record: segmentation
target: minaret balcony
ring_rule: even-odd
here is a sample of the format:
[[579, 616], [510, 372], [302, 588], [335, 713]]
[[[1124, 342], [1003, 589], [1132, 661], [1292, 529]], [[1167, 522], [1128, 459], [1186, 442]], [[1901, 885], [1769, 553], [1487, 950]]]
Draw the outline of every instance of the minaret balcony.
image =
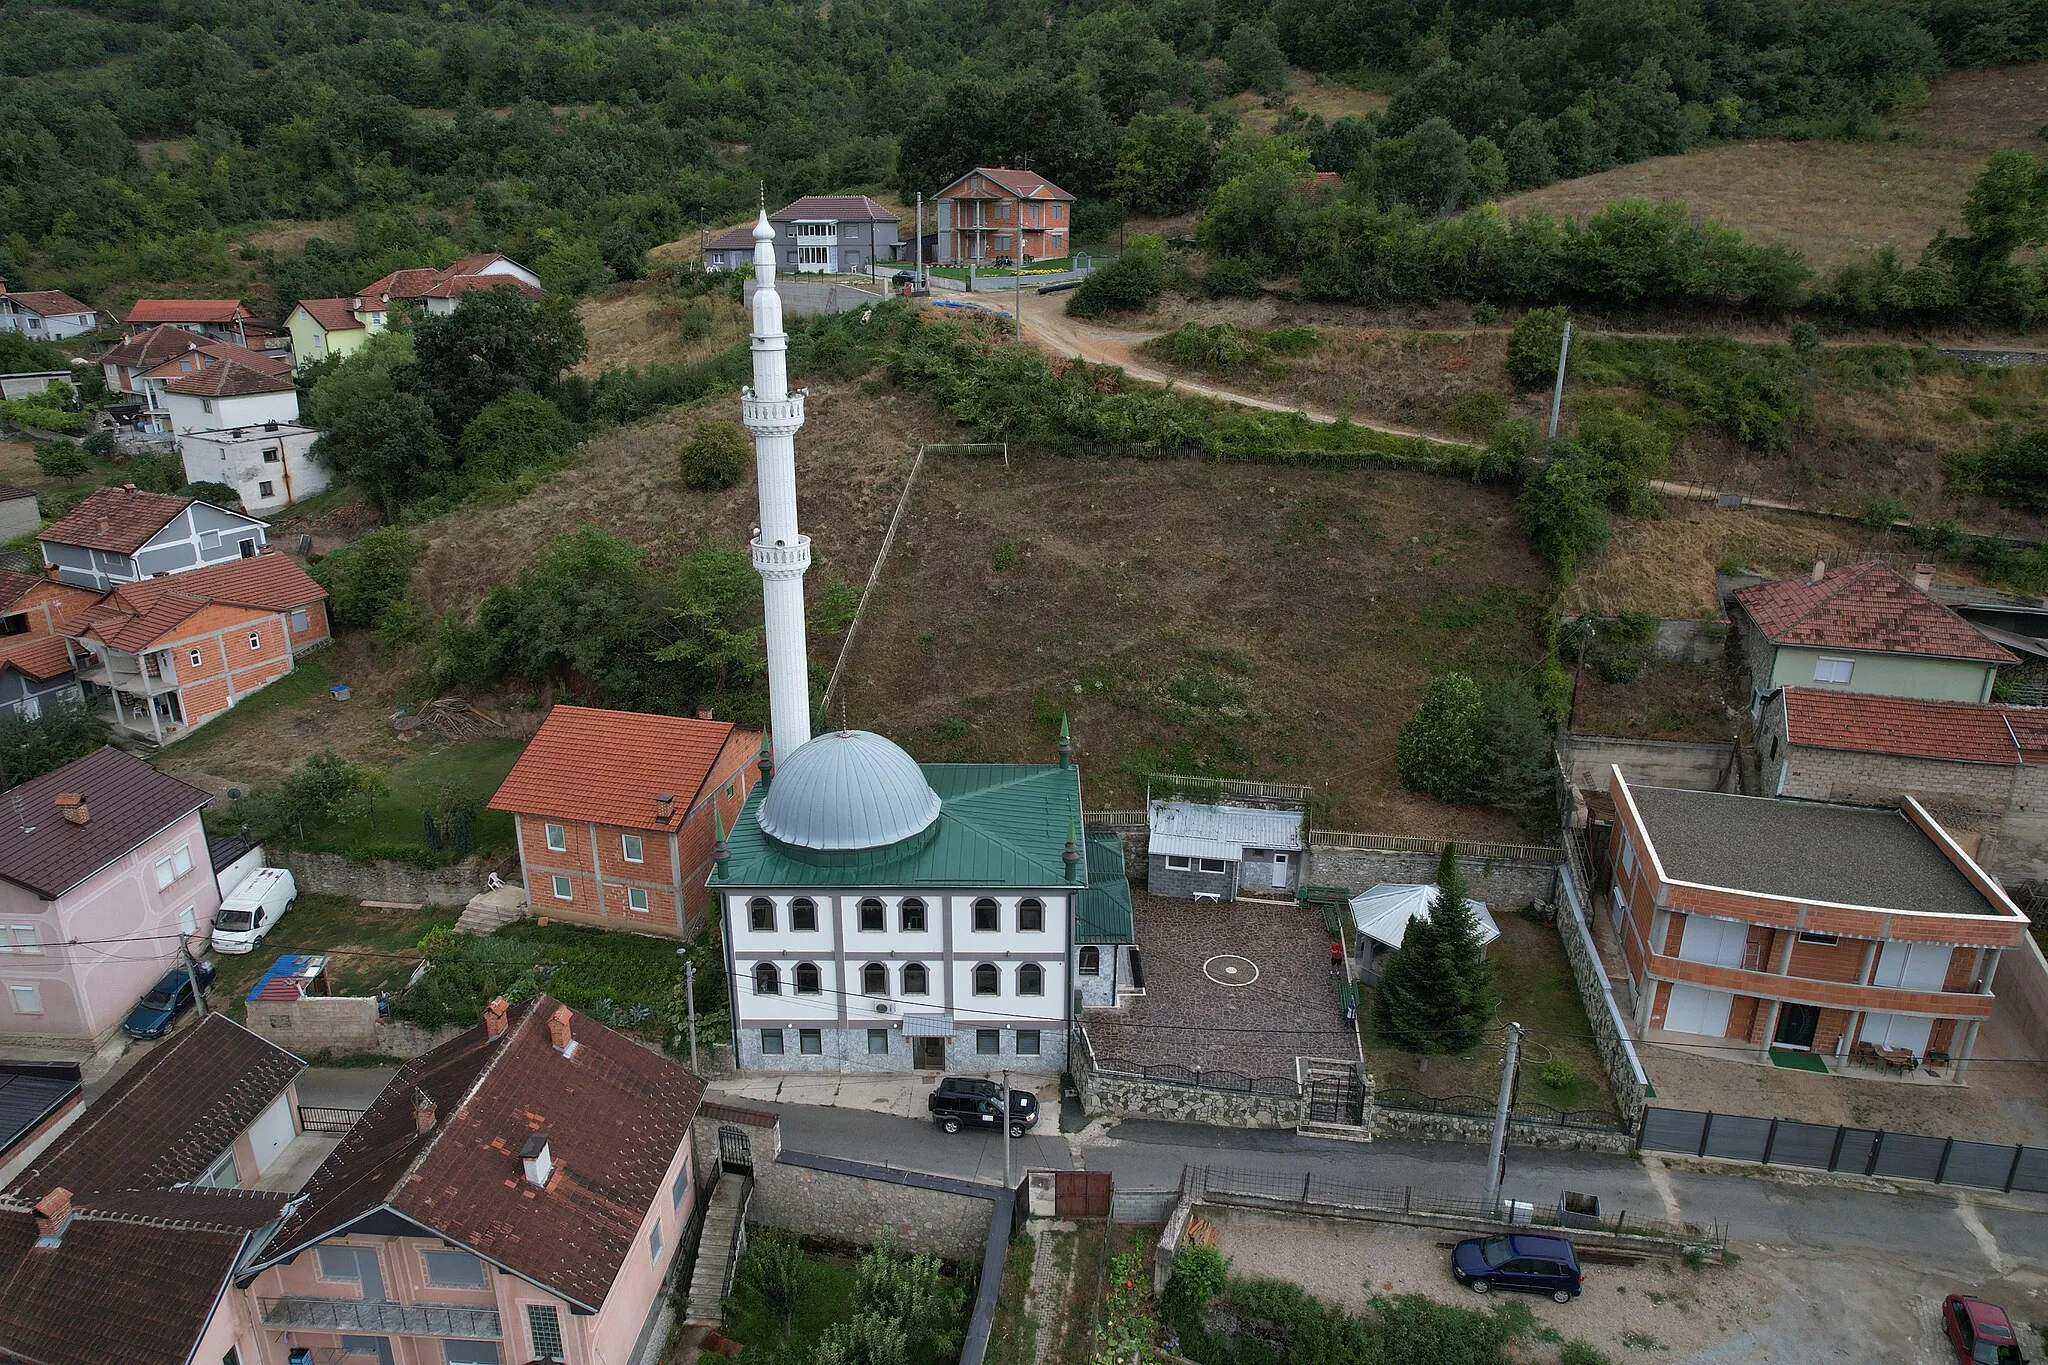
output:
[[782, 399], [761, 399], [748, 390], [742, 396], [742, 423], [751, 431], [760, 435], [791, 435], [803, 425], [805, 420], [804, 403], [806, 390], [799, 390]]
[[752, 562], [758, 573], [765, 578], [782, 578], [799, 577], [807, 571], [811, 563], [811, 541], [807, 535], [798, 535], [793, 544], [767, 543], [757, 537], [751, 543]]

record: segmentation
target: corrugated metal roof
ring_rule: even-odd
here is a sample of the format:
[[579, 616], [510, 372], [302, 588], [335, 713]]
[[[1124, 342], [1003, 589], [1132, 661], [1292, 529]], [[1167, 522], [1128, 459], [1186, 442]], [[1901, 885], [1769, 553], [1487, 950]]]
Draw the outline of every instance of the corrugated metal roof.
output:
[[1299, 811], [1205, 804], [1182, 801], [1161, 800], [1151, 802], [1148, 812], [1149, 853], [1241, 860], [1246, 848], [1273, 850], [1298, 850], [1304, 847], [1304, 815]]
[[[1429, 917], [1439, 888], [1428, 884], [1379, 884], [1350, 899], [1350, 911], [1357, 932], [1390, 948], [1400, 948], [1407, 926], [1415, 919]], [[1486, 904], [1467, 898], [1479, 926], [1479, 935], [1482, 946], [1489, 944], [1502, 935]]]
[[1086, 839], [1086, 864], [1089, 886], [1076, 897], [1074, 940], [1080, 944], [1122, 944], [1135, 942], [1132, 904], [1121, 836], [1113, 830], [1090, 830]]

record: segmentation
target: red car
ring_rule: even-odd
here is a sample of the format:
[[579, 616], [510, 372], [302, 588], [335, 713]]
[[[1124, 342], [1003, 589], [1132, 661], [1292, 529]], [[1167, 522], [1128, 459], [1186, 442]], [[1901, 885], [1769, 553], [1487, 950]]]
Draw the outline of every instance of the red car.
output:
[[2025, 1365], [2025, 1358], [2018, 1343], [2018, 1337], [2005, 1311], [1994, 1304], [1968, 1296], [1950, 1295], [1942, 1303], [1942, 1324], [1957, 1359], [1963, 1365]]

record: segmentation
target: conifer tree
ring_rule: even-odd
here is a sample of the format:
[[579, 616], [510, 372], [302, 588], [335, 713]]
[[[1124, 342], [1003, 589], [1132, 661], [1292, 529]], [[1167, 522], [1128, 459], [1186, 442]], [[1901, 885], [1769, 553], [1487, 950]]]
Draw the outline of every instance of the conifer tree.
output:
[[1464, 1052], [1476, 1044], [1492, 1021], [1497, 1002], [1491, 965], [1485, 957], [1476, 916], [1456, 861], [1455, 846], [1447, 845], [1441, 857], [1435, 898], [1428, 916], [1409, 922], [1401, 945], [1388, 961], [1376, 991], [1373, 1018], [1375, 1030], [1385, 1040], [1415, 1054]]

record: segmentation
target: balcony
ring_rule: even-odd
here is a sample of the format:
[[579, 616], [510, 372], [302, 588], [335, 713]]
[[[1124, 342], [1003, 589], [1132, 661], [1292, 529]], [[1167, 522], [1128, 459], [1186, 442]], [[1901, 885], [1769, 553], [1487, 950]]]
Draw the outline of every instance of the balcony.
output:
[[1714, 965], [1654, 954], [1649, 957], [1649, 973], [1652, 977], [1696, 985], [1709, 989], [1838, 1009], [1879, 1011], [1961, 1019], [1981, 1019], [1990, 1016], [1996, 998], [1993, 994], [1917, 990], [1797, 977], [1764, 971]]
[[362, 1334], [389, 1334], [462, 1339], [497, 1339], [503, 1336], [499, 1313], [493, 1308], [437, 1305], [408, 1305], [385, 1301], [293, 1296], [260, 1300], [263, 1324], [269, 1327]]

